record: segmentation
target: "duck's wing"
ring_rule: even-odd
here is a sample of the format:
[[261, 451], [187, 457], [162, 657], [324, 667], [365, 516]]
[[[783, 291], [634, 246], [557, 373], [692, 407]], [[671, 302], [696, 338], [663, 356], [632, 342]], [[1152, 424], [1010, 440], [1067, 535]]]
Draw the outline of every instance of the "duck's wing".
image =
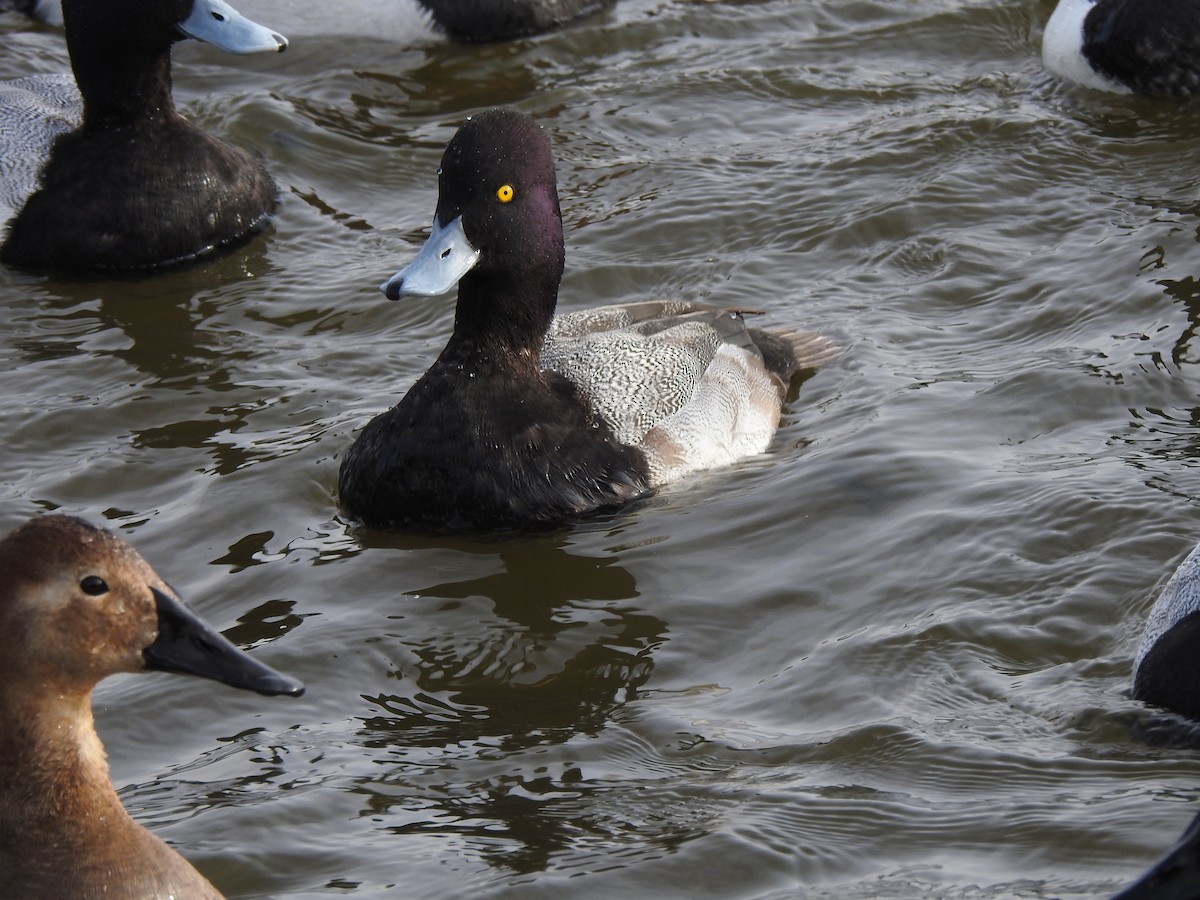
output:
[[689, 301], [650, 301], [602, 306], [557, 315], [552, 322], [547, 338], [548, 342], [581, 337], [588, 334], [608, 332], [628, 328], [651, 333], [677, 323], [684, 317], [690, 315], [719, 314], [727, 310], [710, 305]]
[[78, 127], [82, 116], [82, 102], [74, 80], [69, 75], [35, 75], [0, 83], [0, 224], [4, 223], [23, 207], [28, 197], [38, 189], [42, 170], [49, 156], [54, 140], [61, 134]]
[[663, 484], [691, 471], [719, 466], [765, 450], [776, 428], [789, 381], [798, 370], [815, 368], [837, 352], [834, 342], [807, 332], [773, 332], [747, 328], [742, 312], [693, 303], [668, 301], [596, 308], [559, 317], [552, 326], [542, 353], [542, 367], [559, 373], [577, 385], [623, 443], [640, 447], [647, 454], [653, 484]]
[[554, 320], [541, 355], [541, 367], [559, 373], [578, 386], [612, 427], [619, 442], [635, 445], [648, 430], [683, 407], [691, 398], [723, 339], [713, 322], [726, 312], [693, 304], [667, 302], [600, 307], [559, 316]]
[[553, 320], [547, 339], [548, 344], [561, 345], [568, 340], [588, 335], [627, 329], [649, 336], [688, 322], [702, 322], [714, 328], [726, 342], [760, 351], [768, 368], [786, 378], [800, 370], [815, 369], [834, 358], [842, 349], [837, 343], [816, 333], [797, 329], [785, 330], [747, 327], [746, 317], [760, 314], [757, 309], [721, 307], [694, 301], [670, 300], [609, 305], [561, 314]]

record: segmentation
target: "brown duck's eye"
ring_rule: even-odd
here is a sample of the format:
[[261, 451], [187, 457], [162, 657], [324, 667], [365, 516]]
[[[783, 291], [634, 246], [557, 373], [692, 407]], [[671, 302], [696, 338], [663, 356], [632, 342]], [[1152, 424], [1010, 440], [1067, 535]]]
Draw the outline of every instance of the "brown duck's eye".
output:
[[515, 194], [514, 189], [510, 184], [504, 184], [497, 189], [496, 196], [501, 203], [508, 203], [513, 199]]
[[80, 587], [84, 593], [93, 596], [97, 596], [106, 593], [109, 589], [108, 585], [100, 576], [91, 575], [83, 578], [80, 583]]

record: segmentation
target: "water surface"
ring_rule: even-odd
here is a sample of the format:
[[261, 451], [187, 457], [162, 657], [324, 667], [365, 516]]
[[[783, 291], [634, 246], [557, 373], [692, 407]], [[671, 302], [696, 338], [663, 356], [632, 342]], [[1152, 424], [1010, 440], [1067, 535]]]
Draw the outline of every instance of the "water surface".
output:
[[[1040, 68], [1039, 43], [1050, 0], [768, 1], [622, 0], [613, 11], [562, 33], [493, 47], [297, 33], [283, 57], [233, 58], [193, 44], [176, 48], [179, 106], [200, 125], [261, 152], [281, 188], [281, 209], [270, 232], [219, 261], [150, 278], [62, 279], [0, 270], [1, 527], [48, 509], [80, 514], [123, 531], [198, 609], [254, 653], [309, 683], [302, 700], [266, 699], [167, 675], [113, 679], [96, 693], [97, 718], [125, 804], [232, 897], [1107, 897], [1159, 856], [1200, 808], [1200, 752], [1148, 744], [1136, 731], [1156, 714], [1126, 695], [1139, 633], [1156, 591], [1199, 537], [1198, 392], [1200, 114], [1192, 107], [1097, 94], [1057, 83]], [[337, 462], [367, 418], [391, 405], [437, 355], [453, 323], [449, 298], [388, 303], [375, 287], [416, 252], [433, 213], [440, 150], [467, 113], [500, 103], [535, 114], [554, 142], [569, 245], [562, 308], [675, 296], [753, 306], [768, 324], [804, 326], [839, 339], [845, 354], [799, 387], [769, 454], [677, 485], [629, 511], [526, 540], [474, 541], [357, 531], [336, 514]], [[0, 16], [0, 78], [66, 67], [61, 35]]]

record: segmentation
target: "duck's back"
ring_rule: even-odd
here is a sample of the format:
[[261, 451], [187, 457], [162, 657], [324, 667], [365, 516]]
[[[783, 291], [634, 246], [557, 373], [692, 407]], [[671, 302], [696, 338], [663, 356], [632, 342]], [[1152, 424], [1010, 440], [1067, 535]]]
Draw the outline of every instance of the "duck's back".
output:
[[575, 516], [621, 505], [647, 492], [646, 463], [640, 449], [621, 445], [571, 384], [557, 375], [539, 376], [535, 369], [514, 373], [506, 361], [480, 364], [457, 360], [449, 349], [394, 408], [372, 419], [357, 438], [339, 468], [339, 494], [344, 511], [367, 524], [380, 527], [411, 526], [456, 530], [531, 529]]
[[1133, 693], [1138, 699], [1200, 719], [1200, 671], [1195, 664], [1196, 649], [1200, 644], [1200, 545], [1181, 563], [1161, 592], [1148, 617], [1134, 666], [1134, 680]]

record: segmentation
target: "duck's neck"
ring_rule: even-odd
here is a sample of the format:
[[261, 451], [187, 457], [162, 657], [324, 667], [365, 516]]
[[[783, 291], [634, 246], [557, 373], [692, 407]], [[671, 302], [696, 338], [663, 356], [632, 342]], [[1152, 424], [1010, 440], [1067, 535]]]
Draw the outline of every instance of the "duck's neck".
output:
[[0, 896], [53, 896], [186, 897], [190, 900], [219, 900], [221, 894], [185, 860], [129, 817], [110, 782], [104, 751], [94, 728], [88, 693], [50, 690], [0, 685], [0, 871], [3, 875]]
[[559, 277], [540, 277], [528, 271], [512, 278], [492, 272], [485, 275], [470, 272], [460, 282], [454, 333], [447, 350], [460, 358], [464, 356], [536, 366], [548, 330], [555, 312]]
[[0, 841], [20, 841], [23, 831], [53, 823], [71, 823], [74, 828], [100, 827], [106, 822], [108, 827], [128, 818], [111, 784], [104, 750], [94, 728], [89, 696], [86, 692], [49, 690], [39, 699], [8, 686], [0, 689], [0, 829]]
[[171, 119], [174, 115], [171, 73], [171, 52], [169, 44], [157, 50], [92, 43], [86, 40], [89, 31], [72, 28], [68, 24], [67, 38], [74, 74], [83, 98], [85, 128], [113, 127]]

